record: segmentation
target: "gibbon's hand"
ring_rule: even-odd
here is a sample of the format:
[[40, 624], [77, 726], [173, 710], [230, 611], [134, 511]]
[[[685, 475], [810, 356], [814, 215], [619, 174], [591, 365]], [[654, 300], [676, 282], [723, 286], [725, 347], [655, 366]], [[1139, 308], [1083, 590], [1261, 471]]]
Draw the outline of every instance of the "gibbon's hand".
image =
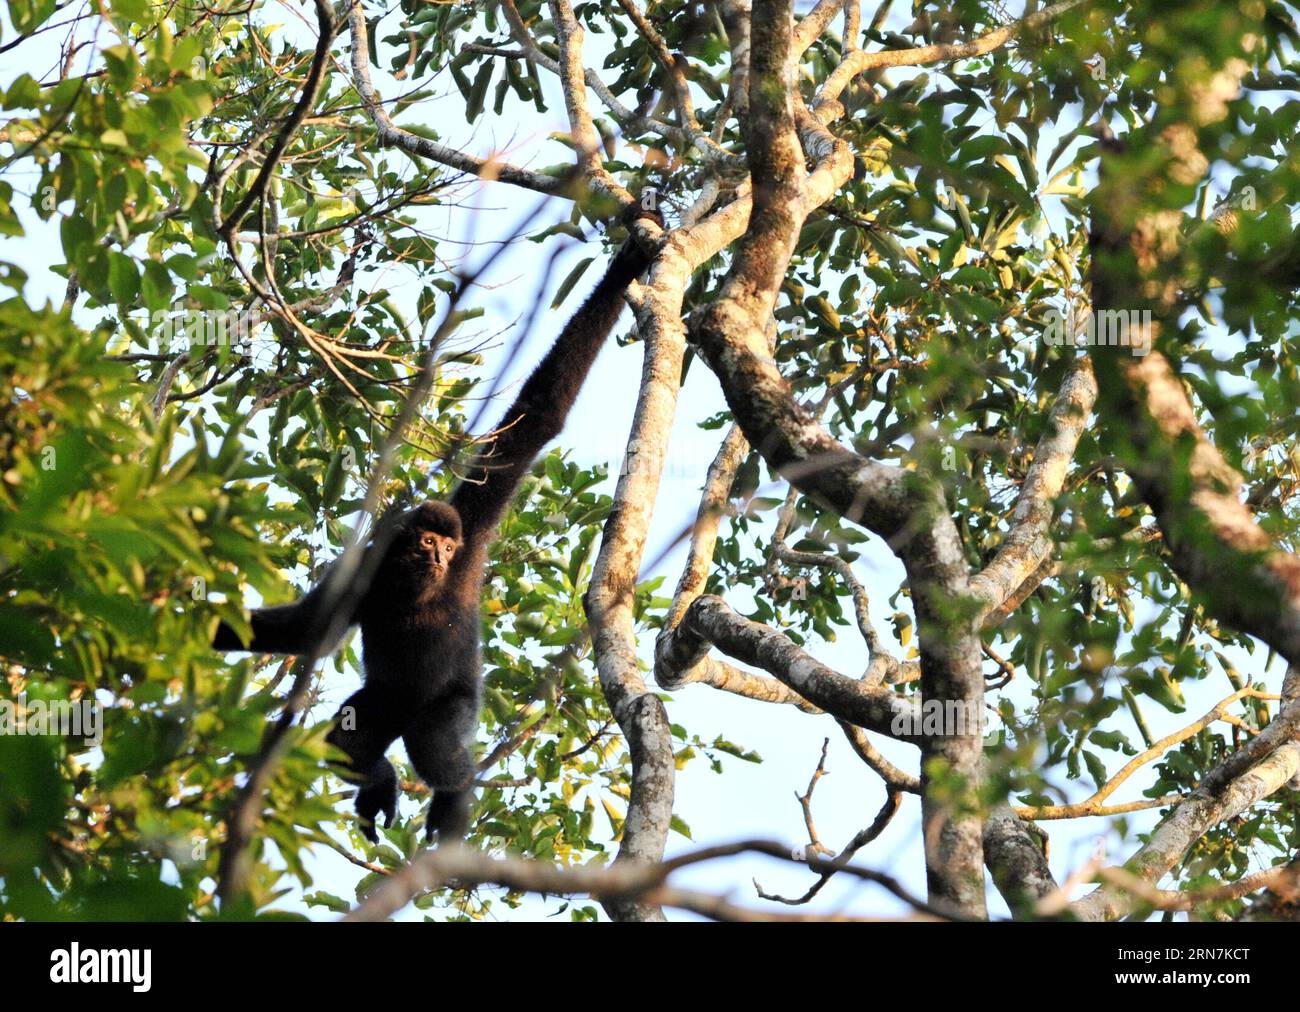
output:
[[666, 229], [666, 223], [660, 211], [656, 208], [643, 207], [638, 203], [634, 203], [624, 210], [622, 216], [622, 222], [630, 231], [638, 218], [646, 218], [653, 221], [662, 229]]

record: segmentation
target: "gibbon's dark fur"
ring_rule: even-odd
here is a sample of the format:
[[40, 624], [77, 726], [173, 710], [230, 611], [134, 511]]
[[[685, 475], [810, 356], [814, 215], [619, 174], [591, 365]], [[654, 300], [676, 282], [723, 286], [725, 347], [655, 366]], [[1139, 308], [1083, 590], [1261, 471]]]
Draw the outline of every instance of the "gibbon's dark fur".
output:
[[[498, 434], [475, 458], [448, 502], [428, 501], [404, 513], [366, 591], [346, 623], [361, 625], [365, 685], [342, 705], [328, 739], [351, 759], [347, 777], [359, 785], [355, 803], [363, 834], [376, 841], [375, 817], [382, 812], [390, 825], [396, 813], [399, 782], [384, 753], [397, 738], [402, 737], [413, 767], [434, 792], [427, 818], [427, 835], [437, 829], [440, 843], [465, 836], [475, 768], [468, 748], [477, 727], [481, 695], [480, 599], [488, 550], [503, 515], [538, 452], [559, 433], [600, 348], [618, 320], [626, 288], [650, 263], [631, 237], [611, 260], [608, 270], [525, 383], [498, 429]], [[338, 645], [312, 643], [329, 621], [321, 614], [324, 580], [294, 604], [252, 611], [253, 640], [245, 646], [224, 622], [213, 639], [216, 649], [293, 654], [324, 653]], [[636, 214], [662, 222], [655, 212], [637, 208]]]

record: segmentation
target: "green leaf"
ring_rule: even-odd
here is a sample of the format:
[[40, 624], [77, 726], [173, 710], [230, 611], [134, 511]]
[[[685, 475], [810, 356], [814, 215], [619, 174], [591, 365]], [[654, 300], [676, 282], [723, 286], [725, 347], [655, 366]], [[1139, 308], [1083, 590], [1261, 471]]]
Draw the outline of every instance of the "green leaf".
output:
[[17, 32], [23, 35], [31, 33], [49, 19], [58, 7], [58, 0], [9, 0], [9, 15]]
[[140, 281], [135, 262], [129, 257], [113, 249], [109, 254], [109, 284], [114, 300], [122, 311], [126, 312], [134, 303], [140, 293]]
[[150, 260], [144, 262], [144, 274], [141, 280], [141, 291], [147, 308], [154, 314], [170, 307], [172, 301], [173, 287], [170, 273], [164, 265], [156, 261]]
[[578, 263], [563, 280], [550, 306], [551, 309], [558, 308], [564, 301], [567, 296], [587, 269], [594, 261], [595, 257], [588, 257]]

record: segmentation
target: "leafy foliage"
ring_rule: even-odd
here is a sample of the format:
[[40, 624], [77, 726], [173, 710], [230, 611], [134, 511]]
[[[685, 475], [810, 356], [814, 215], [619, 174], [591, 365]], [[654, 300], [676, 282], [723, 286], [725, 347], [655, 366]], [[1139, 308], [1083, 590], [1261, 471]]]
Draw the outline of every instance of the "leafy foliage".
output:
[[[253, 659], [229, 666], [206, 646], [218, 617], [238, 625], [247, 589], [280, 601], [345, 544], [368, 474], [441, 313], [472, 325], [424, 208], [455, 205], [462, 181], [426, 159], [381, 149], [350, 80], [341, 36], [315, 104], [244, 222], [235, 259], [219, 227], [255, 184], [262, 156], [297, 101], [315, 42], [262, 3], [197, 6], [106, 0], [80, 36], [90, 41], [45, 78], [23, 70], [4, 80], [0, 170], [0, 235], [48, 242], [68, 305], [39, 309], [23, 265], [0, 261], [0, 415], [0, 701], [97, 700], [106, 722], [100, 747], [76, 737], [0, 736], [0, 910], [12, 917], [207, 917], [224, 821], [287, 671]], [[1128, 175], [1169, 174], [1161, 206], [1184, 253], [1171, 268], [1189, 295], [1179, 330], [1160, 345], [1186, 376], [1204, 429], [1247, 480], [1259, 521], [1284, 548], [1298, 548], [1300, 341], [1295, 325], [1297, 286], [1275, 272], [1299, 253], [1295, 8], [1272, 0], [1170, 4], [1100, 0], [987, 55], [919, 70], [874, 71], [848, 86], [834, 131], [857, 155], [856, 177], [806, 222], [777, 306], [779, 367], [836, 437], [870, 455], [942, 475], [968, 558], [976, 568], [995, 553], [1072, 352], [1042, 340], [1050, 315], [1086, 300], [1088, 211], [1100, 122], [1156, 134], [1168, 124], [1197, 124], [1171, 168], [1153, 144], [1129, 151]], [[1061, 566], [989, 640], [1024, 677], [997, 695], [988, 799], [1045, 805], [1104, 781], [1145, 744], [1151, 714], [1182, 713], [1199, 682], [1260, 683], [1277, 672], [1249, 638], [1217, 624], [1173, 572], [1147, 510], [1101, 438], [1086, 430], [1057, 508]], [[631, 764], [595, 680], [581, 602], [610, 498], [596, 489], [604, 475], [554, 452], [539, 464], [502, 530], [485, 599], [484, 787], [475, 816], [476, 842], [558, 862], [603, 861], [624, 817]], [[433, 107], [475, 128], [556, 114], [556, 89], [516, 47], [506, 6], [408, 1], [367, 11], [373, 62], [410, 86], [388, 106], [415, 133], [435, 139]], [[422, 790], [406, 768], [404, 817], [372, 849], [349, 826], [335, 781], [323, 779], [323, 701], [276, 770], [262, 815], [250, 905], [231, 914], [277, 916], [290, 889], [324, 912], [351, 902], [314, 888], [310, 849], [343, 851], [366, 868], [358, 893], [415, 852]], [[608, 170], [631, 191], [657, 184], [679, 212], [710, 185], [729, 199], [745, 172], [738, 160], [711, 162], [674, 117], [657, 53], [612, 0], [575, 5], [614, 96], [675, 128], [661, 132], [598, 117]], [[763, 588], [776, 499], [754, 455], [731, 490], [744, 504], [718, 541], [710, 589], [748, 588], [747, 614], [816, 649], [854, 620], [840, 580], [811, 579], [806, 600]], [[438, 492], [470, 418], [480, 359], [469, 341], [439, 351], [436, 386], [389, 477], [387, 499]], [[745, 133], [726, 111], [731, 65], [725, 27], [709, 3], [666, 0], [644, 7], [666, 46], [686, 60], [700, 128], [743, 157]], [[1195, 886], [1300, 847], [1295, 795], [1283, 794], [1203, 839], [1180, 873]], [[1003, 3], [918, 4], [862, 31], [863, 48], [894, 49], [973, 36], [1008, 20]], [[1147, 797], [1187, 791], [1267, 713], [1245, 699], [1230, 730], [1204, 729], [1157, 763]], [[859, 563], [879, 546], [813, 502], [799, 499], [788, 545]], [[55, 0], [11, 0], [8, 17], [26, 52], [51, 38]], [[831, 29], [806, 54], [797, 84], [810, 102], [846, 48]], [[708, 742], [674, 726], [677, 759], [758, 758], [725, 737]], [[540, 0], [514, 5], [545, 58], [558, 56], [556, 28]], [[688, 315], [714, 299], [726, 257], [701, 267], [686, 290]], [[531, 238], [578, 237], [608, 209], [584, 197], [568, 220]], [[900, 584], [888, 599], [895, 642], [913, 652], [908, 590]], [[664, 602], [653, 582], [637, 588], [636, 620], [647, 633], [661, 622]], [[322, 700], [357, 667], [352, 643], [316, 682]], [[493, 898], [459, 893], [455, 916], [483, 917]], [[1221, 198], [1239, 219], [1230, 233], [1205, 221]], [[557, 136], [545, 156], [568, 166], [573, 141]], [[564, 301], [595, 256], [578, 265], [555, 298]], [[591, 906], [564, 906], [574, 920], [594, 918]], [[1227, 67], [1245, 87], [1221, 88]]]
[[[263, 145], [294, 105], [313, 45], [264, 16], [118, 0], [91, 38], [84, 74], [74, 62], [55, 83], [19, 72], [4, 84], [9, 168], [35, 173], [29, 193], [0, 177], [0, 232], [56, 237], [54, 270], [69, 281], [66, 307], [37, 309], [24, 300], [25, 266], [0, 263], [0, 278], [16, 295], [0, 305], [0, 582], [0, 654], [7, 674], [0, 700], [20, 711], [40, 701], [94, 701], [103, 719], [101, 745], [79, 739], [0, 735], [0, 909], [15, 918], [174, 918], [214, 916], [212, 892], [228, 814], [285, 685], [288, 666], [253, 658], [231, 665], [208, 647], [218, 617], [240, 628], [248, 589], [271, 603], [288, 598], [345, 544], [372, 464], [456, 285], [418, 208], [457, 199], [457, 182], [427, 162], [377, 153], [350, 81], [330, 68], [313, 116], [292, 139], [263, 199], [245, 221], [240, 264], [225, 249], [218, 228], [254, 182], [259, 164], [240, 152]], [[626, 751], [593, 678], [581, 601], [609, 498], [592, 490], [603, 474], [568, 463], [557, 453], [539, 464], [495, 550], [484, 626], [487, 685], [484, 756], [497, 748], [476, 818], [482, 842], [549, 859], [583, 862], [604, 854], [628, 791]], [[425, 789], [405, 767], [406, 817], [373, 849], [352, 828], [339, 781], [325, 777], [327, 696], [356, 677], [358, 647], [353, 642], [315, 679], [316, 707], [274, 772], [254, 847], [257, 861], [248, 899], [225, 916], [283, 916], [283, 898], [303, 891], [307, 904], [338, 911], [348, 902], [312, 889], [320, 854], [330, 849], [382, 870], [397, 867], [419, 847]], [[439, 357], [435, 384], [385, 486], [386, 499], [439, 493], [451, 471], [439, 463], [462, 439], [479, 355], [462, 337]], [[12, 21], [35, 44], [55, 5], [12, 5]], [[493, 900], [460, 894], [459, 916], [482, 916]], [[258, 295], [271, 289], [292, 314], [274, 314]], [[458, 309], [455, 324], [469, 326], [482, 310]], [[656, 603], [648, 587], [637, 599], [643, 614]]]

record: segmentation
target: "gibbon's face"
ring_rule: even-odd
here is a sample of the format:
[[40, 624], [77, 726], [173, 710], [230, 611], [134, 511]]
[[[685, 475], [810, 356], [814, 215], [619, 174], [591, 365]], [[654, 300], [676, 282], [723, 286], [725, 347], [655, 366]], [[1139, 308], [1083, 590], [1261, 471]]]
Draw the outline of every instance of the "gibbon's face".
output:
[[425, 572], [439, 583], [445, 575], [459, 544], [456, 540], [445, 535], [426, 530], [418, 533], [417, 550], [422, 559]]
[[411, 511], [405, 538], [403, 557], [419, 581], [437, 585], [445, 578], [455, 554], [461, 546], [461, 529], [460, 520], [454, 509], [447, 504], [430, 500]]

